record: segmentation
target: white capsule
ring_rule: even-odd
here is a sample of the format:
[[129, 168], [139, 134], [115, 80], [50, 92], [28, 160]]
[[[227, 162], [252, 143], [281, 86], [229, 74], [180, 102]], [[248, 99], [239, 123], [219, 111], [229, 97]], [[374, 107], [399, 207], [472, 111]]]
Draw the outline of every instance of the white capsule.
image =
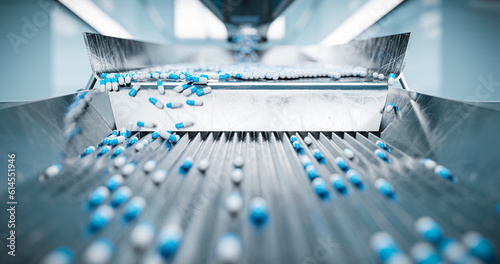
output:
[[218, 242], [216, 247], [217, 257], [220, 263], [228, 264], [232, 264], [239, 263], [241, 259], [242, 251], [242, 247], [241, 242], [237, 235], [232, 233], [228, 233], [221, 237]]
[[87, 264], [105, 264], [110, 262], [114, 252], [114, 246], [109, 240], [105, 239], [99, 239], [94, 242], [84, 251], [83, 256], [83, 262]]
[[205, 87], [205, 88], [197, 90], [196, 93], [198, 96], [202, 96], [208, 94], [210, 94], [212, 92], [212, 88], [210, 87]]
[[335, 79], [340, 79], [341, 77], [341, 73], [339, 72], [335, 72], [334, 71], [333, 76]]
[[391, 112], [394, 108], [394, 104], [392, 103], [388, 104], [385, 108], [385, 112], [387, 113]]
[[157, 171], [152, 175], [152, 179], [153, 183], [158, 184], [162, 183], [166, 178], [167, 176], [167, 171], [162, 169], [161, 169]]
[[378, 79], [378, 74], [379, 73], [375, 72], [372, 74], [372, 77], [376, 79], [377, 77]]
[[388, 85], [390, 86], [394, 85], [395, 81], [395, 79], [393, 78], [389, 78], [388, 81]]
[[157, 164], [156, 161], [152, 160], [147, 161], [144, 165], [143, 168], [143, 170], [147, 173], [148, 173], [155, 169]]
[[243, 170], [242, 170], [239, 168], [235, 168], [231, 173], [231, 177], [230, 175], [231, 181], [235, 184], [239, 184], [243, 181], [244, 177], [244, 175]]
[[352, 160], [354, 158], [354, 154], [349, 148], [345, 148], [343, 151], [343, 152], [348, 159]]
[[182, 93], [181, 92], [189, 87], [189, 84], [185, 83], [186, 84], [177, 85], [176, 88], [175, 86], [173, 90], [178, 93]]
[[234, 215], [241, 211], [241, 210], [243, 206], [243, 199], [241, 195], [237, 192], [233, 192], [226, 198], [225, 205], [226, 209], [230, 214]]
[[144, 143], [140, 142], [138, 143], [134, 146], [134, 147], [136, 151], [140, 151], [140, 150], [144, 149], [145, 145]]
[[135, 170], [136, 169], [136, 165], [133, 163], [129, 163], [127, 164], [123, 167], [122, 172], [123, 176], [128, 176], [132, 174]]
[[304, 141], [306, 144], [307, 145], [311, 145], [312, 143], [312, 139], [310, 137], [306, 136], [304, 139]]
[[131, 76], [127, 74], [125, 77], [125, 84], [127, 84], [127, 85], [131, 83], [131, 79], [133, 78], [129, 77]]
[[45, 171], [45, 175], [49, 178], [56, 176], [62, 171], [62, 169], [61, 165], [57, 164], [56, 164], [49, 166]]
[[201, 159], [198, 164], [198, 169], [202, 172], [204, 172], [209, 168], [210, 164], [210, 163], [208, 159]]
[[378, 79], [383, 80], [385, 78], [384, 74], [378, 74]]
[[116, 157], [113, 161], [113, 165], [117, 168], [120, 168], [121, 167], [125, 164], [127, 160], [126, 156], [118, 156], [120, 157]]
[[152, 242], [154, 238], [156, 233], [156, 229], [154, 225], [152, 223], [144, 221], [136, 225], [132, 231], [130, 237], [131, 243], [134, 248], [139, 250], [143, 250], [147, 248]]
[[118, 91], [119, 89], [118, 83], [117, 82], [113, 82], [112, 85], [112, 90], [114, 91]]
[[244, 160], [242, 156], [236, 156], [233, 161], [233, 163], [234, 167], [239, 168], [243, 167], [244, 163]]

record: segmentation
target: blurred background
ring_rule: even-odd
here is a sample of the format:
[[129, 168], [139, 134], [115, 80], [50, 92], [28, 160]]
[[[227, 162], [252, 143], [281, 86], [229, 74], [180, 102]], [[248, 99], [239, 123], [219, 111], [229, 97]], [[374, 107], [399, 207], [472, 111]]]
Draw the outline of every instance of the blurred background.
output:
[[[284, 1], [275, 0], [273, 4], [285, 7], [276, 20], [272, 22], [265, 34], [267, 39], [262, 48], [278, 45], [292, 45], [297, 46], [322, 44], [329, 45], [341, 43], [353, 39], [363, 39], [405, 32], [413, 32], [412, 41], [404, 75], [410, 88], [427, 94], [462, 100], [500, 101], [500, 37], [497, 32], [500, 25], [500, 0], [408, 0], [404, 1], [384, 0], [309, 0]], [[85, 87], [91, 75], [91, 70], [81, 32], [92, 32], [159, 43], [229, 46], [227, 29], [222, 21], [204, 4], [198, 0], [40, 0], [3, 0], [0, 12], [0, 34], [2, 38], [0, 52], [2, 61], [1, 70], [4, 76], [0, 101], [37, 100], [70, 93]], [[238, 4], [245, 4], [245, 0], [228, 0]], [[226, 0], [212, 0], [213, 5]]]

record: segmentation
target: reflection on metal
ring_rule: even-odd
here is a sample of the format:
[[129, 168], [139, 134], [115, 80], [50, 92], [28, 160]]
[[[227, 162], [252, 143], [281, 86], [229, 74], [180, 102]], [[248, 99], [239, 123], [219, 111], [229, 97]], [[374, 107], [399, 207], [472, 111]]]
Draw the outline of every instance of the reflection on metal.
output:
[[[139, 93], [133, 98], [128, 95], [128, 90], [123, 90], [109, 94], [117, 127], [125, 127], [128, 121], [149, 121], [159, 125], [156, 129], [177, 130], [174, 124], [185, 121], [194, 121], [194, 126], [181, 130], [186, 131], [378, 131], [381, 118], [380, 109], [385, 102], [387, 86], [383, 84], [364, 84], [350, 85], [326, 83], [274, 84], [258, 83], [248, 84], [242, 83], [240, 88], [235, 83], [218, 85], [214, 84], [210, 86], [215, 90], [210, 94], [200, 97], [192, 95], [188, 98], [169, 89], [171, 85], [167, 85], [165, 95], [159, 95], [154, 84], [150, 86], [143, 85]], [[184, 107], [176, 109], [158, 109], [147, 101], [152, 95], [164, 104], [168, 102], [182, 102]], [[185, 105], [186, 99], [203, 100], [203, 107], [196, 107]]]
[[402, 88], [406, 90], [409, 90], [409, 87], [407, 83], [405, 78], [404, 77], [402, 73], [400, 76], [400, 81], [399, 79]]
[[321, 45], [335, 45], [347, 43], [353, 40], [362, 33], [386, 15], [405, 0], [393, 0], [389, 1], [385, 0], [369, 0], [353, 14], [348, 18], [329, 35], [321, 42]]
[[57, 0], [67, 8], [91, 27], [101, 34], [113, 36], [123, 38], [133, 38], [133, 35], [131, 34], [117, 22], [110, 17], [102, 10], [95, 4], [89, 0]]

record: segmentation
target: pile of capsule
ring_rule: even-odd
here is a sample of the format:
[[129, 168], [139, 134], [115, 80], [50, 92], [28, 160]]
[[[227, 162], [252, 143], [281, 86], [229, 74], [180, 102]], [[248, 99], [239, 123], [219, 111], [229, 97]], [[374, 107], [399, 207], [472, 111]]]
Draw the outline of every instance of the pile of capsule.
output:
[[468, 231], [462, 236], [460, 241], [453, 238], [445, 237], [441, 226], [433, 219], [427, 216], [423, 216], [416, 220], [414, 226], [416, 231], [424, 241], [420, 241], [412, 245], [409, 250], [411, 258], [399, 247], [395, 239], [388, 232], [379, 232], [373, 235], [371, 239], [371, 246], [377, 255], [384, 264], [410, 264], [412, 263], [423, 264], [454, 263], [461, 264], [466, 264], [497, 263], [498, 260], [495, 255], [495, 250], [491, 243], [484, 236], [477, 232], [473, 231]]

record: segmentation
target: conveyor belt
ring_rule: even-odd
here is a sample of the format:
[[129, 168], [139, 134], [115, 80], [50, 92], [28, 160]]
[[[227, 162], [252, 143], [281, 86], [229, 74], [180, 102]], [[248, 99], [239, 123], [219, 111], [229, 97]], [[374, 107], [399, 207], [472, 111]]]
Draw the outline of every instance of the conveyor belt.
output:
[[[422, 166], [421, 161], [406, 155], [403, 150], [390, 146], [389, 164], [375, 155], [377, 135], [370, 133], [354, 133], [226, 132], [181, 133], [181, 138], [175, 145], [158, 138], [138, 152], [132, 146], [121, 153], [137, 165], [136, 171], [125, 179], [123, 185], [131, 187], [134, 196], [143, 196], [147, 202], [146, 208], [138, 219], [128, 222], [123, 220], [123, 206], [118, 207], [111, 222], [99, 232], [92, 233], [87, 230], [91, 209], [86, 208], [89, 194], [114, 174], [121, 171], [112, 165], [111, 151], [96, 159], [97, 151], [83, 158], [75, 157], [64, 164], [62, 174], [41, 182], [33, 179], [31, 192], [22, 192], [23, 210], [19, 210], [22, 228], [18, 228], [18, 240], [26, 248], [31, 248], [31, 255], [23, 254], [16, 260], [27, 263], [35, 262], [57, 247], [64, 246], [74, 250], [77, 263], [88, 244], [102, 236], [113, 242], [115, 249], [113, 263], [141, 262], [159, 253], [155, 242], [144, 252], [132, 251], [129, 240], [130, 232], [138, 221], [147, 220], [155, 224], [157, 230], [170, 223], [177, 223], [184, 231], [183, 242], [170, 263], [212, 263], [216, 261], [215, 245], [219, 238], [227, 232], [233, 232], [241, 238], [243, 249], [242, 263], [379, 263], [370, 246], [370, 236], [379, 231], [389, 232], [404, 251], [421, 239], [414, 229], [414, 220], [426, 214], [440, 223], [448, 237], [458, 238], [467, 231], [476, 230], [498, 245], [500, 236], [498, 215], [481, 195], [468, 186], [453, 183], [436, 175]], [[316, 194], [298, 156], [307, 154], [329, 186], [329, 197], [323, 200]], [[249, 221], [249, 201], [256, 196], [265, 198], [269, 208], [269, 220], [263, 227], [256, 227]], [[359, 189], [350, 184], [344, 173], [334, 162], [336, 157], [344, 157], [350, 168], [360, 173], [365, 188]], [[169, 171], [166, 180], [157, 186], [142, 169], [145, 162], [152, 159], [158, 162], [157, 168]], [[244, 202], [243, 210], [235, 217], [227, 213], [224, 207], [225, 198], [233, 191], [241, 192]], [[244, 159], [244, 181], [238, 186], [232, 183], [230, 177], [233, 159], [240, 154]], [[379, 178], [385, 178], [394, 186], [396, 197], [391, 199], [382, 195], [372, 184]], [[348, 192], [345, 196], [333, 190], [329, 178], [335, 172], [343, 176], [348, 187]], [[180, 173], [179, 168], [186, 157], [193, 157], [193, 167], [185, 174]], [[202, 158], [209, 158], [211, 166], [204, 174], [195, 167]], [[299, 154], [289, 141], [294, 134], [304, 148]], [[322, 152], [326, 162], [320, 163], [312, 155], [316, 147]], [[342, 152], [347, 147], [356, 155], [351, 161]], [[151, 140], [152, 134], [141, 132], [136, 135]], [[303, 140], [306, 135], [314, 142], [308, 147]]]

